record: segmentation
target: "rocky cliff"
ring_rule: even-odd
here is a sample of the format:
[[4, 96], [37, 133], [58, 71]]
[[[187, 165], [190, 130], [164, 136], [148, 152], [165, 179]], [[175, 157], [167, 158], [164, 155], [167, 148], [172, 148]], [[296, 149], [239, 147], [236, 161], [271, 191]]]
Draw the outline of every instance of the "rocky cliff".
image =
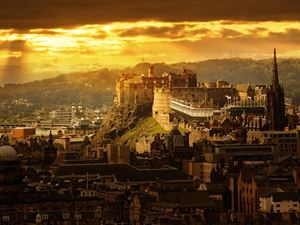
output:
[[110, 112], [107, 115], [104, 121], [94, 139], [92, 144], [95, 145], [104, 146], [106, 143], [117, 140], [123, 135], [137, 126], [138, 122], [142, 120], [151, 116], [152, 106], [151, 104], [146, 104], [144, 105], [136, 105], [129, 107], [123, 107], [114, 105]]

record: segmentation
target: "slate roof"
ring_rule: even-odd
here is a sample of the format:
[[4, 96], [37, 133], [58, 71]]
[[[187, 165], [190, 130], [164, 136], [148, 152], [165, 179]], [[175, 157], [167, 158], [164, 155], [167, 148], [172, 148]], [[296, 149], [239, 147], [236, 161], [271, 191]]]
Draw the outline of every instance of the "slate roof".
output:
[[272, 194], [273, 200], [274, 202], [291, 201], [299, 201], [299, 193], [297, 192], [276, 192]]
[[177, 169], [172, 168], [150, 169], [139, 169], [132, 166], [128, 164], [116, 164], [98, 163], [96, 164], [72, 164], [74, 165], [67, 164], [61, 165], [53, 172], [57, 176], [65, 177], [80, 176], [86, 176], [87, 172], [90, 175], [97, 175], [103, 176], [114, 175], [119, 182], [142, 182], [146, 181], [169, 180], [188, 180], [187, 176], [184, 173]]

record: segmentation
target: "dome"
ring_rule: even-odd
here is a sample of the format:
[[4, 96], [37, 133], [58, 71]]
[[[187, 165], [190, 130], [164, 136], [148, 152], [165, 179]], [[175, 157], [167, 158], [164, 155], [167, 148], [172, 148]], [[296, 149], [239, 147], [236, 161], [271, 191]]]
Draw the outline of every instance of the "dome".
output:
[[13, 161], [18, 159], [17, 157], [17, 153], [15, 149], [11, 146], [7, 145], [3, 146], [1, 146], [0, 149], [0, 161]]
[[205, 184], [203, 183], [201, 183], [198, 190], [201, 191], [207, 191], [207, 188]]

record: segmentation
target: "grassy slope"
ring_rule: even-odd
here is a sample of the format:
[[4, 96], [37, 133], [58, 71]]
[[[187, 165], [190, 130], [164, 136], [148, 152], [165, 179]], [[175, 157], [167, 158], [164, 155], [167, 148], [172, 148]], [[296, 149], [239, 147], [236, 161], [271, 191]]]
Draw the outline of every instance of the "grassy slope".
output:
[[138, 140], [142, 134], [151, 135], [151, 134], [160, 133], [166, 133], [166, 129], [165, 131], [156, 121], [153, 117], [148, 117], [139, 121], [136, 127], [126, 133], [117, 140], [119, 143], [123, 144], [127, 144], [131, 146], [132, 147], [136, 146], [135, 145], [136, 140]]

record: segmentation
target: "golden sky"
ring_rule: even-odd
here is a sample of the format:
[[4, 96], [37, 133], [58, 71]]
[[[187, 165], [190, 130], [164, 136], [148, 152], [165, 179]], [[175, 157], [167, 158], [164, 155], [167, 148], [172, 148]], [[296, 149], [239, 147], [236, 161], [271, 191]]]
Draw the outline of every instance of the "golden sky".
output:
[[35, 79], [39, 79], [67, 72], [92, 70], [104, 67], [116, 68], [135, 65], [143, 60], [147, 62], [161, 62], [172, 63], [186, 61], [197, 61], [215, 58], [244, 57], [257, 59], [270, 58], [274, 47], [278, 49], [279, 57], [300, 57], [300, 39], [299, 4], [293, 0], [266, 0], [258, 7], [258, 1], [247, 2], [243, 5], [237, 5], [238, 0], [216, 1], [196, 1], [192, 0], [182, 1], [177, 0], [160, 2], [155, 0], [150, 3], [145, 1], [112, 1], [90, 0], [85, 1], [55, 0], [31, 0], [25, 1], [13, 0], [0, 2], [0, 68], [1, 82], [22, 82]]

